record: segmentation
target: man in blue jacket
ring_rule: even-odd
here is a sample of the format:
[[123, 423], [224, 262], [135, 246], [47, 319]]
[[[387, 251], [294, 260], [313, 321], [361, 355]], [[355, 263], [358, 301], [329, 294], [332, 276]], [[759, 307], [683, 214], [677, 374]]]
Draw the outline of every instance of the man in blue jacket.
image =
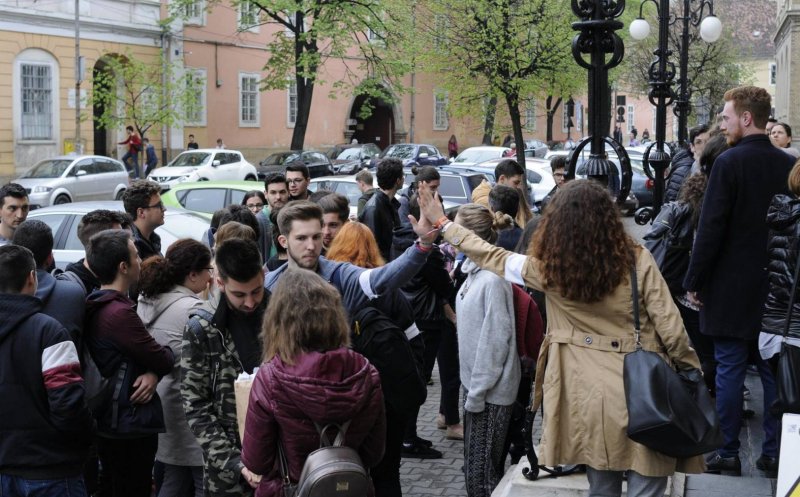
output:
[[271, 292], [287, 266], [296, 266], [314, 271], [333, 284], [341, 294], [344, 307], [351, 316], [369, 301], [378, 297], [388, 290], [398, 289], [412, 278], [425, 263], [428, 255], [433, 249], [433, 241], [439, 232], [432, 229], [431, 223], [418, 224], [415, 231], [419, 237], [418, 241], [407, 249], [402, 255], [387, 265], [373, 269], [364, 269], [348, 263], [334, 262], [321, 256], [322, 244], [322, 211], [318, 205], [305, 201], [294, 201], [287, 204], [278, 214], [278, 225], [280, 232], [278, 240], [287, 250], [289, 257], [288, 264], [268, 274], [266, 278], [265, 287]]
[[34, 296], [37, 286], [36, 267], [33, 255], [28, 249], [15, 245], [0, 246], [0, 396], [3, 400], [0, 404], [0, 483], [0, 495], [18, 496], [51, 495], [74, 497], [86, 495], [82, 474], [93, 430], [93, 421], [84, 398], [84, 385], [77, 351], [66, 330], [54, 319], [41, 313], [41, 302]]
[[711, 172], [684, 287], [700, 309], [701, 333], [712, 337], [718, 364], [716, 380], [717, 408], [724, 437], [724, 446], [707, 460], [708, 471], [741, 474], [741, 463], [738, 455], [742, 410], [742, 391], [749, 357], [755, 359], [764, 389], [764, 440], [761, 456], [755, 464], [760, 469], [772, 474], [777, 468], [776, 420], [768, 411], [776, 396], [774, 379], [768, 367], [757, 352], [757, 339], [760, 332], [763, 307], [767, 292], [767, 234], [766, 215], [772, 196], [788, 192], [787, 178], [795, 160], [772, 145], [764, 130], [771, 109], [771, 99], [766, 90], [752, 86], [732, 89], [724, 94], [725, 104], [721, 116], [720, 128], [731, 148], [717, 158]]
[[77, 345], [82, 332], [85, 308], [85, 291], [79, 282], [67, 280], [58, 280], [48, 272], [48, 267], [53, 265], [52, 247], [54, 242], [51, 228], [41, 220], [32, 219], [24, 222], [16, 229], [13, 239], [14, 244], [27, 248], [33, 253], [37, 268], [38, 287], [35, 296], [41, 300], [43, 305], [41, 312], [55, 319], [66, 328], [72, 339]]

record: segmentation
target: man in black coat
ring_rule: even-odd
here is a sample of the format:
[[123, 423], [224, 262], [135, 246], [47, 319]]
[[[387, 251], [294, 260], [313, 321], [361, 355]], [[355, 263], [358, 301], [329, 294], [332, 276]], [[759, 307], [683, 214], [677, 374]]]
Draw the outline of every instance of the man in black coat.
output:
[[382, 256], [386, 262], [392, 261], [391, 250], [394, 230], [400, 228], [401, 224], [398, 212], [401, 203], [394, 196], [402, 186], [404, 175], [402, 162], [396, 159], [389, 158], [381, 160], [376, 169], [376, 174], [378, 185], [378, 189], [365, 205], [364, 209], [359, 217], [359, 221], [367, 225], [374, 234]]
[[[708, 459], [708, 471], [741, 474], [741, 464], [738, 456], [742, 409], [742, 392], [749, 355], [755, 358], [764, 389], [764, 404], [768, 407], [776, 397], [774, 379], [766, 364], [757, 353], [750, 354], [757, 346], [757, 338], [760, 331], [763, 306], [767, 291], [767, 237], [766, 213], [772, 197], [779, 193], [787, 193], [787, 181], [794, 159], [772, 146], [764, 131], [770, 109], [770, 96], [763, 88], [741, 87], [726, 92], [720, 128], [732, 148], [718, 156], [711, 173], [689, 267], [684, 283], [685, 288], [700, 307], [701, 332], [713, 338], [718, 365], [716, 381], [717, 406], [724, 438], [724, 446]], [[765, 408], [762, 454], [756, 465], [760, 469], [770, 472], [777, 468], [776, 421]]]

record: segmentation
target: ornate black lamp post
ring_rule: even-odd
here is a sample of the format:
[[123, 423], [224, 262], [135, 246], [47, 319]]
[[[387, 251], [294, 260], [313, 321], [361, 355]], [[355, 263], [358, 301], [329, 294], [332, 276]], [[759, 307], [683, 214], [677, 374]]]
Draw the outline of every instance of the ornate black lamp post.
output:
[[[646, 173], [654, 180], [654, 200], [652, 210], [652, 218], [657, 215], [663, 203], [665, 180], [664, 174], [670, 163], [670, 154], [665, 148], [666, 124], [666, 107], [675, 102], [675, 113], [679, 119], [679, 141], [684, 145], [686, 141], [686, 121], [690, 112], [690, 95], [687, 76], [689, 35], [689, 25], [700, 26], [701, 37], [711, 43], [720, 37], [721, 24], [713, 14], [712, 0], [700, 0], [698, 8], [692, 9], [693, 0], [683, 0], [683, 17], [671, 16], [669, 8], [671, 0], [645, 0], [641, 3], [639, 17], [630, 24], [630, 33], [633, 38], [639, 40], [646, 38], [650, 30], [650, 25], [642, 18], [642, 11], [646, 3], [653, 3], [657, 9], [659, 34], [658, 45], [654, 53], [656, 59], [652, 62], [648, 71], [649, 83], [651, 88], [648, 95], [649, 100], [656, 108], [656, 120], [655, 141], [645, 151], [643, 160]], [[668, 48], [668, 37], [670, 25], [680, 20], [683, 22], [682, 43], [680, 50], [680, 95], [676, 95], [672, 87], [672, 83], [675, 77], [675, 65], [668, 60], [672, 52]], [[706, 5], [712, 13], [700, 22]]]
[[[630, 190], [632, 176], [629, 159], [625, 150], [621, 144], [608, 137], [609, 131], [610, 94], [608, 82], [608, 71], [622, 61], [624, 50], [623, 42], [616, 32], [624, 26], [618, 19], [625, 9], [625, 0], [571, 0], [572, 10], [581, 20], [572, 24], [572, 28], [579, 32], [572, 40], [572, 53], [577, 63], [588, 70], [589, 136], [580, 141], [571, 153], [567, 166], [566, 178], [571, 179], [575, 177], [577, 163], [582, 149], [591, 144], [589, 157], [583, 165], [587, 177], [607, 184], [617, 199], [618, 204], [622, 205], [626, 199]], [[609, 161], [605, 149], [606, 142], [612, 147], [618, 156], [621, 169], [621, 179], [614, 164]], [[584, 55], [589, 55], [589, 62], [585, 60]]]

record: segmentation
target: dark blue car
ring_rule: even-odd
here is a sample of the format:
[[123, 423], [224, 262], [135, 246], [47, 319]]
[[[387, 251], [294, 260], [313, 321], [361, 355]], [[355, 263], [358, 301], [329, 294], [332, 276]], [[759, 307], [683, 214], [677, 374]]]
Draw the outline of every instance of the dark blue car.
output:
[[382, 152], [379, 158], [372, 161], [369, 167], [375, 167], [378, 160], [389, 157], [398, 159], [402, 161], [404, 166], [411, 166], [415, 165], [424, 166], [429, 165], [436, 166], [448, 164], [447, 158], [442, 155], [437, 148], [431, 145], [423, 144], [413, 144], [403, 143], [389, 146]]

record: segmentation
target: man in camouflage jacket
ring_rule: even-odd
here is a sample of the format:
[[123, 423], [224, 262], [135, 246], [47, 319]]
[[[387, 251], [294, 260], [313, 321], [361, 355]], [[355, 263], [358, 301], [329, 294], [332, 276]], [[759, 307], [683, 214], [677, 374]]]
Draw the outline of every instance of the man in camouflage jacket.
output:
[[188, 423], [204, 452], [204, 483], [206, 496], [251, 496], [259, 478], [244, 467], [240, 460], [241, 444], [237, 424], [234, 383], [241, 372], [251, 373], [260, 364], [261, 350], [258, 337], [267, 300], [263, 285], [264, 277], [260, 256], [255, 241], [233, 239], [225, 242], [217, 248], [216, 254], [218, 295], [191, 312], [184, 332], [181, 362], [181, 394]]

